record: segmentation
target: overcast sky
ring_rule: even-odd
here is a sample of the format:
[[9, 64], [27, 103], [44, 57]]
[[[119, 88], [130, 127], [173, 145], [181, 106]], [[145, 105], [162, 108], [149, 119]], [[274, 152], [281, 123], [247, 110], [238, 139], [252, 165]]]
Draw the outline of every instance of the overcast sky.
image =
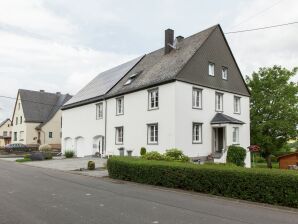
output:
[[[169, 28], [175, 29], [175, 35], [181, 35], [186, 37], [208, 27], [219, 23], [225, 32], [298, 21], [298, 0], [196, 0], [118, 0], [16, 0], [0, 0], [0, 95], [15, 97], [19, 88], [38, 90], [43, 89], [50, 92], [59, 92], [74, 94], [100, 72], [126, 61], [159, 48], [163, 46], [164, 36], [164, 29]], [[277, 64], [291, 69], [298, 65], [298, 24], [267, 30], [226, 35], [227, 39], [244, 77], [261, 67]], [[11, 117], [14, 104], [14, 100], [6, 100], [0, 97], [0, 121], [7, 117]]]

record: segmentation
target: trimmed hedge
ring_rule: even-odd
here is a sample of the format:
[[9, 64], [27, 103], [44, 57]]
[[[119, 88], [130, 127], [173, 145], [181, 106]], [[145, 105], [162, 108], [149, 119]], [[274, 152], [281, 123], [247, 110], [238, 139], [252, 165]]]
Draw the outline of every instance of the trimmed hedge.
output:
[[238, 167], [221, 165], [198, 165], [190, 163], [159, 161], [146, 160], [137, 158], [117, 157], [111, 157], [106, 164], [111, 178], [167, 187], [173, 188], [177, 188], [228, 197], [252, 201], [293, 207], [298, 208], [298, 172], [285, 170], [250, 169]]

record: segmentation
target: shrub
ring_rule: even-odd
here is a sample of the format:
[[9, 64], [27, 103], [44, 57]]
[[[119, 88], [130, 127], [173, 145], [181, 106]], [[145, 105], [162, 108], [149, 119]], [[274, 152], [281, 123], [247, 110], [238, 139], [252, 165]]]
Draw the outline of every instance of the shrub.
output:
[[93, 161], [88, 161], [88, 166], [87, 164], [88, 170], [94, 170], [95, 168], [95, 162]]
[[48, 152], [52, 150], [51, 146], [47, 144], [44, 144], [39, 146], [39, 151], [46, 152]]
[[146, 148], [144, 147], [143, 146], [140, 150], [140, 155], [142, 156], [146, 154]]
[[250, 169], [228, 165], [198, 165], [190, 163], [159, 161], [152, 161], [128, 157], [113, 157], [108, 159], [107, 166], [110, 177], [112, 178], [168, 187], [173, 188], [177, 188], [228, 197], [264, 203], [274, 204], [298, 208], [298, 172], [285, 170]]
[[172, 149], [170, 149], [166, 150], [165, 156], [171, 158], [170, 160], [175, 160], [184, 162], [188, 162], [190, 160], [188, 156], [187, 158], [186, 154], [185, 156], [181, 150], [174, 148]]
[[146, 159], [147, 160], [166, 160], [165, 156], [156, 151], [152, 151], [150, 152], [149, 152], [142, 156], [142, 158]]
[[24, 159], [30, 159], [31, 161], [30, 157], [31, 159], [31, 154], [25, 154], [24, 157]]
[[229, 163], [233, 163], [237, 165], [238, 166], [243, 166], [245, 165], [244, 161], [246, 156], [246, 150], [243, 148], [239, 146], [229, 146], [227, 154], [227, 162]]
[[74, 151], [70, 150], [66, 150], [65, 153], [64, 153], [66, 158], [73, 158], [74, 156]]
[[44, 156], [42, 152], [33, 152], [30, 157], [31, 160], [33, 161], [37, 161], [44, 160]]

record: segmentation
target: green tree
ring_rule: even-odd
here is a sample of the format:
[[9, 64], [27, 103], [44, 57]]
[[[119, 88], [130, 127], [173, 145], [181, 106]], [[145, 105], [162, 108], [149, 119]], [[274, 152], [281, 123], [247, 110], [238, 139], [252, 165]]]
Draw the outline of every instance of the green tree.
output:
[[282, 147], [291, 139], [297, 137], [298, 131], [297, 132], [298, 120], [298, 84], [289, 80], [297, 74], [298, 69], [296, 68], [291, 71], [285, 68], [278, 66], [274, 66], [270, 68], [260, 68], [258, 72], [254, 72], [251, 78], [247, 77], [247, 83], [251, 93], [250, 109], [251, 119], [251, 143], [259, 145], [261, 149], [261, 155], [266, 159], [268, 168], [272, 168], [271, 160], [270, 157], [272, 153]]

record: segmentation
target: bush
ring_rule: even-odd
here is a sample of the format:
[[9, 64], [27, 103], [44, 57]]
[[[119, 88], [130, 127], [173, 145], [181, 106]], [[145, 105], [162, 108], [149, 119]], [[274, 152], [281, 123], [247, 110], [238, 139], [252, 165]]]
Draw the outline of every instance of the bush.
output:
[[158, 161], [151, 161], [128, 157], [111, 157], [106, 164], [111, 178], [131, 181], [173, 188], [177, 188], [205, 193], [222, 196], [235, 198], [252, 201], [293, 207], [298, 208], [298, 172], [285, 170], [250, 169], [239, 167], [235, 167], [228, 165], [198, 165], [189, 163]]
[[244, 161], [246, 156], [246, 150], [243, 148], [239, 146], [229, 146], [227, 154], [227, 162], [229, 163], [233, 163], [237, 165], [238, 166], [243, 166], [245, 165]]
[[165, 156], [156, 151], [152, 151], [150, 152], [149, 152], [142, 156], [142, 158], [146, 159], [147, 160], [166, 160]]
[[25, 154], [24, 157], [24, 159], [30, 159], [31, 161], [30, 157], [31, 159], [31, 154]]
[[44, 156], [42, 152], [33, 152], [31, 155], [30, 159], [33, 161], [37, 161], [44, 160]]
[[66, 158], [73, 158], [74, 156], [74, 151], [70, 150], [66, 150], [64, 154]]
[[51, 146], [47, 144], [44, 144], [39, 146], [39, 151], [46, 152], [48, 152], [52, 150]]
[[140, 150], [140, 155], [142, 156], [146, 154], [146, 148], [144, 147], [143, 146]]
[[189, 157], [186, 156], [186, 154], [185, 156], [181, 150], [174, 148], [172, 149], [170, 149], [166, 150], [165, 156], [171, 158], [173, 160], [181, 161], [183, 162], [187, 162], [189, 161]]
[[95, 170], [95, 162], [93, 161], [88, 161], [88, 166], [87, 164], [88, 170]]

